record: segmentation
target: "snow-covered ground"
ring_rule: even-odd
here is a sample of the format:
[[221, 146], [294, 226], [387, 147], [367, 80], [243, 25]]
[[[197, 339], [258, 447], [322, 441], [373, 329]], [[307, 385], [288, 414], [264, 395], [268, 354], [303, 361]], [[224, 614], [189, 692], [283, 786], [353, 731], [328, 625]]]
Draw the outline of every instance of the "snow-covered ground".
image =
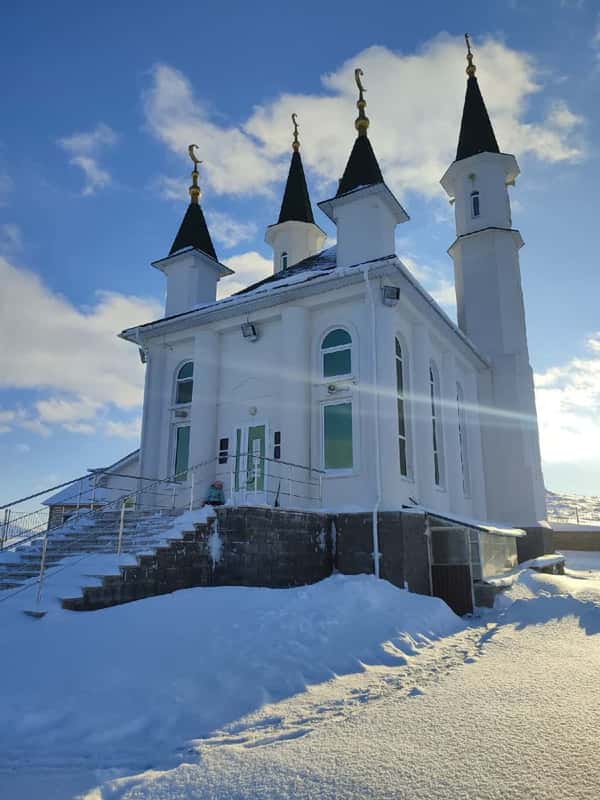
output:
[[406, 593], [370, 576], [336, 576], [312, 586], [289, 590], [234, 588], [193, 589], [97, 612], [76, 614], [55, 609], [42, 620], [32, 620], [6, 604], [0, 605], [2, 644], [0, 695], [0, 796], [16, 800], [43, 797], [47, 800], [80, 797], [90, 800], [184, 800], [212, 798], [428, 798], [597, 798], [600, 779], [597, 730], [600, 701], [600, 554], [568, 553], [565, 577], [522, 572], [494, 610], [468, 620], [460, 620], [439, 600]]
[[575, 524], [586, 523], [595, 523], [600, 526], [600, 496], [587, 496], [565, 493], [560, 493], [546, 490], [546, 499], [548, 519]]

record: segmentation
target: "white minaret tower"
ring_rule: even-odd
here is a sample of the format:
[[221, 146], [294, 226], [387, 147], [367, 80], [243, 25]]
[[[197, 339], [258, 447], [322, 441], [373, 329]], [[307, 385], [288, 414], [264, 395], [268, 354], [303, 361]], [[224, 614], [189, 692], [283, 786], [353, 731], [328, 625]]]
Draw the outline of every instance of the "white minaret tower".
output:
[[277, 224], [269, 226], [264, 240], [273, 247], [274, 274], [322, 251], [326, 240], [326, 234], [319, 226], [315, 224], [301, 157], [298, 133], [297, 114], [292, 113], [294, 128], [293, 152], [279, 217]]
[[457, 238], [448, 251], [454, 262], [458, 320], [460, 328], [489, 359], [492, 369], [480, 379], [480, 397], [488, 518], [524, 527], [536, 527], [546, 514], [533, 379], [529, 358], [519, 259], [519, 250], [524, 245], [519, 231], [512, 228], [508, 186], [513, 186], [520, 169], [514, 156], [501, 153], [478, 85], [469, 40], [467, 35], [468, 81], [456, 159], [440, 182], [454, 204]]
[[365, 88], [362, 84], [363, 71], [359, 67], [355, 71], [355, 81], [359, 91], [357, 104], [358, 116], [355, 122], [357, 136], [335, 196], [318, 204], [322, 211], [335, 223], [337, 231], [337, 253], [336, 262], [338, 267], [352, 266], [395, 254], [395, 230], [398, 224], [406, 222], [409, 218], [406, 212], [385, 183], [378, 162], [367, 134], [370, 122], [366, 114]]
[[188, 311], [199, 306], [215, 302], [218, 281], [223, 277], [233, 274], [232, 270], [219, 262], [208, 229], [200, 203], [201, 191], [198, 182], [198, 164], [201, 163], [193, 153], [197, 145], [193, 144], [187, 149], [194, 164], [192, 175], [192, 184], [189, 188], [190, 203], [168, 256], [151, 264], [166, 275], [167, 281], [165, 316], [170, 316]]

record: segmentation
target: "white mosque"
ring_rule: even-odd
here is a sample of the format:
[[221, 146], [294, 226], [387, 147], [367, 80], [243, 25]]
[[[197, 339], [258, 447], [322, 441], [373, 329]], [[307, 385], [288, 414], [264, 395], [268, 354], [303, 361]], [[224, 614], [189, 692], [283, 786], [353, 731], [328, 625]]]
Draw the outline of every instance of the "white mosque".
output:
[[534, 527], [546, 517], [532, 372], [529, 359], [519, 260], [521, 233], [512, 227], [509, 191], [520, 172], [515, 156], [501, 152], [480, 91], [470, 48], [466, 94], [456, 157], [440, 181], [455, 209], [456, 237], [448, 251], [454, 262], [458, 323], [456, 327], [395, 254], [395, 231], [410, 218], [384, 180], [371, 143], [360, 69], [355, 71], [358, 90], [357, 135], [335, 195], [317, 204], [337, 228], [337, 245], [323, 250], [326, 236], [315, 220], [303, 168], [296, 127], [289, 173], [277, 222], [267, 229], [266, 240], [273, 249], [273, 275], [219, 302], [216, 283], [233, 273], [219, 261], [201, 207], [194, 145], [189, 148], [194, 164], [190, 203], [168, 255], [152, 264], [166, 276], [166, 308], [164, 317], [126, 330], [120, 336], [138, 346], [146, 367], [141, 448], [130, 464], [133, 473], [148, 479], [173, 478], [200, 502], [215, 478], [223, 478], [228, 501], [296, 507], [304, 493], [291, 487], [317, 483], [320, 489], [312, 501], [324, 509], [391, 511], [412, 503], [461, 519], [492, 520], [511, 526]]

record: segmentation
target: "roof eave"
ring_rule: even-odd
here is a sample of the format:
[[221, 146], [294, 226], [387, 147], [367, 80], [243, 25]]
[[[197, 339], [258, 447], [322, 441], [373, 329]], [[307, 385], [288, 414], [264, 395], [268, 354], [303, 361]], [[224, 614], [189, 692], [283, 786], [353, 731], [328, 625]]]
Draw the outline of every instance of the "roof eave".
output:
[[358, 187], [338, 196], [333, 197], [318, 203], [318, 207], [335, 223], [336, 222], [335, 211], [335, 207], [352, 201], [360, 195], [360, 199], [372, 195], [379, 194], [397, 220], [398, 225], [411, 219], [408, 214], [384, 181], [379, 183]]

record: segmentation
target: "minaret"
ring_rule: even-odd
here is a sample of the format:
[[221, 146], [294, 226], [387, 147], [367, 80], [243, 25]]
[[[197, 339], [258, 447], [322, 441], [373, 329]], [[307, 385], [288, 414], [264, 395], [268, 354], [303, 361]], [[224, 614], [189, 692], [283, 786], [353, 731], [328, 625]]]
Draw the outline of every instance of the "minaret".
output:
[[324, 246], [327, 237], [322, 229], [315, 224], [301, 157], [298, 131], [297, 114], [293, 113], [292, 118], [294, 128], [292, 148], [293, 152], [279, 216], [277, 224], [267, 227], [265, 241], [273, 247], [275, 273], [319, 252]]
[[448, 251], [454, 262], [458, 321], [461, 329], [491, 362], [491, 372], [480, 381], [480, 399], [488, 514], [489, 518], [522, 526], [532, 526], [545, 517], [545, 502], [533, 381], [529, 359], [518, 250], [524, 245], [519, 231], [512, 228], [508, 187], [513, 185], [520, 171], [515, 157], [500, 151], [479, 87], [469, 39], [467, 34], [467, 86], [456, 159], [440, 181], [454, 204], [457, 238]]
[[338, 187], [335, 197], [321, 202], [318, 207], [337, 225], [337, 266], [350, 266], [395, 254], [395, 229], [398, 224], [406, 221], [410, 218], [384, 182], [379, 165], [367, 134], [370, 122], [365, 112], [366, 104], [362, 82], [363, 71], [359, 67], [355, 71], [355, 79], [359, 92], [357, 104], [358, 116], [355, 122], [357, 137]]
[[215, 301], [217, 282], [222, 277], [233, 274], [233, 270], [219, 263], [199, 200], [201, 195], [199, 184], [198, 164], [203, 163], [196, 158], [194, 150], [198, 145], [192, 144], [187, 148], [194, 165], [192, 173], [192, 184], [189, 188], [190, 203], [167, 257], [151, 263], [167, 276], [166, 304], [165, 315], [172, 316]]

